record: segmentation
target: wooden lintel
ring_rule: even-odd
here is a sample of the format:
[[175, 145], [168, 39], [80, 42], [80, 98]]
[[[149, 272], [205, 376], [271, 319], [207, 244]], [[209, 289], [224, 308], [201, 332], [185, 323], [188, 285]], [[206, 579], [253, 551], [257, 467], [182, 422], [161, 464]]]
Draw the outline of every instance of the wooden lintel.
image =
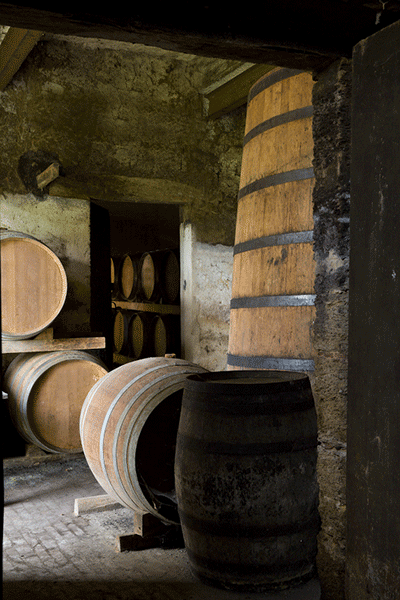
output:
[[2, 91], [11, 80], [33, 48], [43, 35], [43, 32], [40, 31], [10, 27], [0, 45], [0, 91]]

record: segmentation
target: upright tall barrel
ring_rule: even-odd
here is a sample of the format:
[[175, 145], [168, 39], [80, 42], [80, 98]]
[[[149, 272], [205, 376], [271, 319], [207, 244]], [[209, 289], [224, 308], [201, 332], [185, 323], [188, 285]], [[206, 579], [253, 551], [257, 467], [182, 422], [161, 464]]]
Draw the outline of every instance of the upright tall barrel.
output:
[[277, 68], [260, 79], [252, 88], [249, 94], [243, 152], [235, 240], [228, 356], [228, 369], [277, 369], [312, 372], [314, 367], [311, 331], [315, 313], [312, 193], [314, 188], [312, 121], [312, 94], [313, 82], [310, 74], [295, 70]]
[[316, 476], [317, 444], [317, 422], [309, 378], [301, 373], [250, 370], [217, 372], [190, 376], [185, 382], [175, 459], [175, 485], [180, 519], [185, 545], [193, 572], [204, 582], [219, 587], [240, 591], [263, 591], [293, 586], [314, 576], [318, 533], [320, 525], [318, 510], [318, 488]]

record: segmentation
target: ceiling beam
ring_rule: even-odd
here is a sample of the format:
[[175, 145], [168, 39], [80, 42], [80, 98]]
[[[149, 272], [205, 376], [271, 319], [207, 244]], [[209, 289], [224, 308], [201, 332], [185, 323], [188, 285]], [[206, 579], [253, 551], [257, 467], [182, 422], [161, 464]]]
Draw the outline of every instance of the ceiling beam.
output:
[[88, 37], [112, 39], [154, 46], [170, 50], [211, 57], [240, 60], [246, 62], [270, 64], [308, 70], [318, 70], [340, 57], [350, 57], [354, 45], [379, 29], [400, 18], [400, 0], [380, 2], [357, 0], [283, 0], [260, 3], [248, 2], [239, 6], [240, 10], [217, 3], [191, 3], [186, 6], [163, 3], [156, 8], [148, 3], [104, 3], [93, 8], [93, 3], [86, 0], [77, 3], [72, 0], [61, 0], [49, 11], [47, 1], [41, 0], [0, 2], [0, 23], [15, 27], [41, 30], [47, 32]]
[[205, 102], [205, 114], [210, 117], [216, 118], [246, 104], [247, 104], [249, 91], [253, 84], [264, 75], [276, 67], [269, 65], [257, 65], [246, 63], [231, 73], [225, 78], [212, 84], [201, 91]]
[[31, 30], [15, 28], [11, 27], [7, 32], [0, 45], [0, 91], [2, 91], [10, 81], [33, 48], [43, 35], [43, 32]]

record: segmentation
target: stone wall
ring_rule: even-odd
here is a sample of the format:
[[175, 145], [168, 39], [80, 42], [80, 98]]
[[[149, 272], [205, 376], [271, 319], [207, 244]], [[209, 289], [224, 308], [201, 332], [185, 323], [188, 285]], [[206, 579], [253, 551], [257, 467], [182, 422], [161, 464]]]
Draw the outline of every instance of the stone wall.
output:
[[179, 203], [184, 207], [183, 220], [196, 221], [200, 240], [212, 243], [233, 243], [236, 209], [236, 198], [240, 167], [245, 114], [244, 107], [224, 117], [213, 120], [205, 118], [201, 90], [241, 64], [236, 61], [206, 59], [129, 44], [56, 38], [48, 35], [33, 50], [12, 81], [0, 95], [0, 105], [6, 117], [0, 121], [0, 149], [3, 157], [0, 166], [0, 188], [20, 193], [26, 193], [17, 171], [19, 157], [29, 150], [44, 150], [58, 156], [65, 173], [50, 186], [51, 195], [78, 198], [89, 198], [108, 201]]
[[[204, 58], [124, 43], [46, 35], [32, 51], [14, 78], [0, 95], [0, 104], [4, 116], [0, 122], [0, 194], [21, 198], [41, 209], [30, 223], [33, 228], [55, 201], [36, 199], [25, 186], [18, 173], [19, 158], [30, 150], [55, 154], [62, 166], [62, 174], [46, 188], [48, 198], [68, 204], [71, 198], [84, 202], [94, 201], [109, 209], [112, 217], [114, 206], [118, 205], [120, 224], [125, 219], [126, 231], [120, 236], [112, 235], [112, 251], [118, 252], [113, 240], [129, 237], [134, 229], [128, 222], [132, 204], [179, 206], [180, 222], [188, 224], [196, 242], [195, 270], [184, 273], [188, 288], [196, 295], [205, 282], [216, 281], [220, 276], [219, 253], [224, 264], [224, 281], [218, 297], [223, 309], [215, 311], [214, 299], [206, 292], [191, 298], [186, 291], [181, 298], [191, 309], [182, 307], [182, 330], [185, 336], [184, 353], [203, 364], [219, 368], [225, 364], [229, 324], [230, 268], [225, 258], [233, 246], [245, 116], [244, 106], [216, 119], [206, 118], [201, 91], [236, 69], [241, 62]], [[65, 234], [74, 238], [77, 234], [66, 220]]]
[[324, 600], [342, 600], [344, 596], [345, 545], [346, 529], [346, 501], [345, 497], [346, 467], [347, 368], [348, 364], [348, 299], [350, 176], [351, 62], [344, 60], [334, 64], [321, 74], [313, 89], [313, 103], [314, 167], [316, 182], [314, 190], [314, 249], [316, 264], [316, 317], [313, 330], [313, 338], [315, 357], [315, 370], [313, 382], [318, 420], [319, 442], [318, 476], [320, 489], [320, 512], [322, 520], [322, 528], [319, 538], [318, 565]]

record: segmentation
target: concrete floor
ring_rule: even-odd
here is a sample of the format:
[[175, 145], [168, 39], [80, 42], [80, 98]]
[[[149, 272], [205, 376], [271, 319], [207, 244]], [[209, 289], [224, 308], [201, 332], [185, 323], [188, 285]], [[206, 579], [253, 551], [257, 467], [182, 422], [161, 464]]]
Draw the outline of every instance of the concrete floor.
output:
[[133, 512], [123, 507], [79, 516], [74, 516], [74, 501], [78, 498], [105, 494], [89, 470], [83, 455], [47, 455], [4, 460], [3, 567], [3, 596], [4, 600], [140, 600], [320, 600], [319, 582], [314, 580], [289, 591], [267, 594], [230, 592], [204, 585], [193, 577], [184, 548], [171, 549], [155, 548], [139, 551], [119, 552], [115, 549], [117, 536], [133, 531]]

